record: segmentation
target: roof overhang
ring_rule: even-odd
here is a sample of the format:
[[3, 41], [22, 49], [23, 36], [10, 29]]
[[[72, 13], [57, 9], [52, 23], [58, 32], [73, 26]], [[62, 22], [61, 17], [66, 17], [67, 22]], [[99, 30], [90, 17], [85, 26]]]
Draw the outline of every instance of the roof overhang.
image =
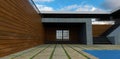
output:
[[111, 14], [119, 11], [120, 11], [120, 7], [114, 9], [110, 12]]
[[95, 11], [97, 12], [90, 11], [92, 12], [88, 11], [72, 11], [74, 12], [68, 11], [41, 11], [41, 14], [110, 14], [110, 12], [103, 12], [101, 11], [102, 12]]
[[107, 13], [99, 12], [41, 12], [43, 18], [109, 18], [110, 14], [106, 12]]

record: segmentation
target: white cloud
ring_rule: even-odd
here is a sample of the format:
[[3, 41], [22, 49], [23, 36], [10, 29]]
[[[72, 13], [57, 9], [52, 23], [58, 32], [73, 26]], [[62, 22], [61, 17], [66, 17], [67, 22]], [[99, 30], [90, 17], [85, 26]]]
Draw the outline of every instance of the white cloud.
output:
[[51, 2], [55, 0], [53, 0], [32, 0], [35, 2]]
[[75, 11], [92, 11], [93, 12], [98, 11], [102, 11], [103, 12], [104, 11], [105, 13], [105, 10], [95, 7], [91, 5], [85, 5], [80, 7]]
[[71, 5], [63, 7], [64, 8], [58, 9], [61, 11], [68, 11], [78, 8], [78, 5], [76, 4], [72, 5]]
[[40, 5], [38, 4], [36, 5], [40, 11], [53, 11], [55, 10], [51, 7], [44, 5]]
[[103, 5], [107, 7], [105, 8], [109, 8], [112, 9], [120, 7], [120, 0], [105, 0], [105, 3]]
[[60, 9], [60, 11], [106, 11], [99, 8], [95, 7], [91, 5], [79, 5], [76, 4], [72, 5], [66, 6]]
[[95, 11], [97, 9], [94, 7], [89, 5], [86, 5], [82, 6], [76, 9], [76, 11]]
[[[40, 4], [36, 4], [36, 5], [40, 11], [91, 11], [92, 12], [97, 11], [95, 12], [99, 11], [106, 12], [105, 10], [95, 7], [94, 6], [85, 4], [85, 2], [81, 3], [80, 5], [76, 4], [65, 6], [61, 8], [57, 9], [59, 8], [54, 9], [54, 8], [47, 5]], [[40, 1], [43, 2], [50, 2], [55, 0], [34, 0], [36, 3], [37, 1], [40, 2]]]

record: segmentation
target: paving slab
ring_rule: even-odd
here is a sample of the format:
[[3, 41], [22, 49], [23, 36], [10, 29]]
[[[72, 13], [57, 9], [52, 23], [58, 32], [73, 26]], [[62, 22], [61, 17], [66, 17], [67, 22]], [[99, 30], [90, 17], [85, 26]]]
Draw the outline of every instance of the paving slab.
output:
[[70, 55], [71, 59], [87, 59], [87, 58], [77, 52], [71, 48], [66, 45], [63, 45], [68, 54]]
[[114, 46], [110, 45], [86, 45], [74, 44], [75, 45], [69, 44], [70, 45], [74, 47], [78, 47], [82, 49], [83, 50], [99, 50], [110, 49], [108, 50], [113, 49], [120, 49], [120, 45], [119, 47], [115, 45]]
[[1, 58], [0, 59], [10, 59], [14, 57], [28, 52], [33, 50], [37, 48], [38, 47], [35, 47], [22, 51], [12, 54], [9, 55]]
[[78, 51], [84, 55], [91, 59], [98, 59], [98, 58], [94, 56], [83, 51], [82, 49], [71, 45], [71, 47]]
[[98, 50], [100, 49], [96, 47], [98, 46], [93, 47], [95, 46], [91, 46], [83, 45], [70, 45], [73, 47], [77, 47], [83, 50], [95, 50], [93, 49]]
[[46, 47], [48, 45], [39, 45], [41, 46], [37, 46], [23, 51], [19, 52], [6, 56], [2, 58], [0, 58], [1, 59], [22, 59], [20, 58], [24, 59], [27, 59], [37, 51], [35, 50], [38, 50], [43, 47]]
[[53, 59], [68, 59], [68, 58], [61, 45], [57, 45], [53, 56]]
[[[87, 53], [82, 50], [120, 50], [120, 45], [87, 45], [73, 44], [63, 44], [64, 47], [68, 54], [68, 55], [66, 54], [64, 50], [61, 45], [62, 44], [57, 44], [56, 49], [55, 47], [55, 44], [44, 44], [44, 45], [37, 46], [23, 51], [17, 53], [11, 54], [7, 56], [0, 58], [1, 59], [10, 59], [14, 57], [14, 59], [29, 59], [33, 56], [35, 55], [35, 57], [31, 59], [49, 59], [53, 51], [53, 50], [55, 51], [54, 52], [52, 58], [53, 59], [69, 59], [68, 56], [69, 55], [71, 58], [72, 59], [86, 59], [86, 57], [79, 53], [78, 52], [78, 51], [89, 57], [93, 59], [95, 59], [95, 57], [94, 56]], [[38, 54], [39, 51], [43, 51], [39, 53]], [[49, 45], [51, 46], [49, 47], [47, 46]], [[45, 48], [47, 49], [45, 49], [44, 51], [44, 47]], [[48, 48], [46, 48], [46, 47], [48, 47]], [[55, 48], [55, 49], [56, 50], [53, 49]], [[70, 46], [72, 47], [69, 47]]]
[[34, 57], [33, 59], [49, 59], [52, 52], [55, 46], [56, 45], [52, 45], [46, 49]]
[[29, 59], [34, 55], [48, 46], [45, 46], [47, 45], [43, 46], [42, 46], [33, 51], [30, 52], [22, 55], [18, 57], [14, 58], [15, 59]]

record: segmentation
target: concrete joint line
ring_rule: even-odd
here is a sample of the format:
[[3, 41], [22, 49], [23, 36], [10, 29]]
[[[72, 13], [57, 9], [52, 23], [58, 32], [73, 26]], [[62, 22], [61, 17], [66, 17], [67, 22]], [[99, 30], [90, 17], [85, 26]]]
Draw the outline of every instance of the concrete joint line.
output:
[[[75, 47], [79, 48], [83, 50], [87, 50], [87, 49], [82, 47], [74, 46]], [[70, 46], [70, 45], [69, 44], [69, 46]]]
[[81, 52], [77, 50], [70, 46], [67, 47], [69, 47], [77, 52], [85, 57], [85, 58], [90, 59], [92, 58], [90, 58]]
[[54, 48], [49, 58], [50, 59], [52, 59], [56, 48], [57, 44], [54, 46]]
[[49, 47], [51, 46], [49, 44], [48, 46], [41, 50], [37, 53], [31, 57], [29, 58], [32, 59], [37, 55]]
[[70, 55], [69, 55], [63, 45], [61, 44], [62, 47], [64, 51], [68, 58], [69, 59], [71, 59]]
[[10, 59], [15, 59], [15, 58], [23, 55], [27, 53], [35, 50], [39, 48], [40, 46], [37, 47], [31, 50], [24, 52], [20, 54], [16, 55]]

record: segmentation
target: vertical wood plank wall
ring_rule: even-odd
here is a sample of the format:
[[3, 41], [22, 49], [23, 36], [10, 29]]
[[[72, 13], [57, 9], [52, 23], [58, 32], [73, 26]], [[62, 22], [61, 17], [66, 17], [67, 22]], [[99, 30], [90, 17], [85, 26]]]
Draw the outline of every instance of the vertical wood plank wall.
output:
[[43, 27], [41, 22], [41, 18], [39, 14], [38, 16], [38, 14], [30, 4], [28, 0], [0, 0], [0, 57], [4, 56], [20, 51], [33, 47], [38, 45], [43, 44], [44, 34]]

